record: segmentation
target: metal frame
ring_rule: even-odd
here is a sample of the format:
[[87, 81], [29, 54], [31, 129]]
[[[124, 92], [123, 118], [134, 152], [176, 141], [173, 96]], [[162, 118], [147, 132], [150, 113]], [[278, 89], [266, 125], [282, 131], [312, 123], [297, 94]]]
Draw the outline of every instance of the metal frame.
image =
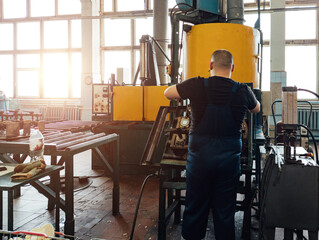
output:
[[[45, 143], [44, 154], [51, 156], [51, 165], [65, 165], [65, 200], [60, 199], [60, 205], [66, 216], [65, 223], [65, 234], [74, 235], [74, 193], [73, 195], [74, 188], [73, 183], [74, 171], [74, 155], [91, 149], [97, 152], [99, 156], [106, 166], [111, 171], [113, 180], [113, 194], [112, 211], [113, 215], [119, 214], [119, 136], [116, 134], [112, 134], [104, 136], [100, 135], [89, 139], [85, 142], [79, 143], [70, 142], [62, 147], [54, 143], [54, 141], [58, 141], [62, 139], [67, 140], [75, 135], [69, 132], [67, 132], [60, 134], [52, 134], [45, 137], [45, 141], [51, 138], [51, 143]], [[2, 141], [0, 144], [0, 160], [6, 163], [16, 163], [16, 161], [9, 157], [6, 153], [12, 153], [19, 159], [21, 155], [25, 156], [29, 154], [29, 145], [28, 141], [24, 142], [8, 142]], [[51, 191], [39, 181], [35, 181], [32, 185], [49, 199], [49, 209], [53, 207], [53, 202], [56, 197], [55, 193]], [[98, 148], [111, 143], [112, 145], [112, 152], [113, 168], [108, 161]], [[58, 156], [62, 157], [57, 161]]]
[[[55, 223], [56, 231], [59, 231], [59, 222], [60, 216], [59, 212], [60, 206], [59, 201], [60, 197], [59, 193], [60, 189], [60, 185], [55, 183], [57, 183], [60, 181], [60, 171], [64, 168], [61, 166], [47, 166], [44, 172], [40, 173], [32, 178], [15, 182], [11, 182], [10, 175], [0, 176], [0, 228], [3, 229], [3, 191], [8, 191], [8, 230], [10, 231], [14, 230], [13, 225], [14, 218], [13, 217], [13, 205], [14, 191], [18, 189], [21, 186], [31, 183], [31, 184], [35, 181], [46, 176], [51, 176], [51, 188], [42, 186], [44, 187], [42, 191], [55, 192], [54, 201], [55, 206], [56, 204]], [[6, 167], [9, 164], [5, 164]]]

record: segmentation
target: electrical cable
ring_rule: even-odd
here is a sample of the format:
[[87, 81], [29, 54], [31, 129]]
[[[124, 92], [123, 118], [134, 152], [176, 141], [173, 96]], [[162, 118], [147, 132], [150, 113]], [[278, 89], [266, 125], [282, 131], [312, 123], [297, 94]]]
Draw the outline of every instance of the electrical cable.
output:
[[263, 173], [262, 175], [263, 175], [261, 183], [260, 201], [261, 203], [260, 211], [259, 230], [259, 239], [263, 239], [263, 229], [264, 215], [265, 204], [268, 191], [268, 188], [271, 176], [272, 171], [275, 165], [275, 156], [274, 154], [270, 154], [267, 159], [266, 162]]
[[316, 160], [317, 164], [319, 164], [319, 160], [318, 151], [317, 147], [316, 140], [314, 137], [314, 136], [311, 131], [306, 125], [302, 124], [297, 124], [297, 126], [304, 127], [310, 134], [313, 140], [314, 144], [315, 152], [316, 156]]
[[136, 222], [139, 208], [142, 195], [144, 188], [146, 183], [149, 178], [157, 175], [156, 173], [152, 173], [152, 174], [147, 175], [143, 182], [142, 186], [141, 187], [139, 195], [137, 204], [135, 213], [134, 218], [132, 225], [132, 227], [130, 237], [130, 238], [128, 239], [133, 240], [133, 238]]
[[[187, 13], [188, 11], [195, 10], [193, 7], [193, 6], [190, 5], [185, 3], [179, 3], [177, 4], [172, 8], [170, 12], [170, 16], [171, 16], [177, 13], [178, 12], [183, 12]], [[177, 7], [181, 5], [183, 5], [188, 7], [191, 9], [185, 10], [178, 10], [173, 13], [173, 10]]]
[[154, 42], [159, 49], [167, 60], [171, 63], [171, 61], [162, 48], [159, 44], [158, 41], [151, 36], [150, 37]]
[[[282, 102], [282, 100], [275, 100], [272, 104], [271, 106], [273, 122], [274, 122], [275, 130], [274, 128], [275, 134], [275, 145], [277, 142], [277, 127], [276, 120], [274, 112], [274, 104], [277, 103]], [[310, 124], [310, 122], [313, 110], [313, 105], [309, 101], [301, 100], [296, 101], [299, 103], [299, 102], [308, 103], [310, 105], [310, 109], [308, 118], [307, 123], [308, 127]]]
[[319, 99], [319, 95], [316, 93], [310, 90], [306, 89], [299, 88], [296, 90], [301, 91], [303, 91], [308, 92], [314, 95]]

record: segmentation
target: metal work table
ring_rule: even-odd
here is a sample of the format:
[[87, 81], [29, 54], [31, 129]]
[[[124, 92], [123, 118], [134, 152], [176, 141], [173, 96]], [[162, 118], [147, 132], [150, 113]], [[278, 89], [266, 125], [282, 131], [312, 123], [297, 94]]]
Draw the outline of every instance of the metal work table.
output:
[[50, 122], [45, 124], [45, 131], [65, 131], [78, 132], [91, 130], [105, 123], [101, 122], [102, 121], [91, 121], [73, 120], [68, 120], [64, 121]]
[[[44, 134], [44, 140], [45, 144], [44, 151], [44, 155], [49, 155], [51, 159], [51, 165], [65, 165], [65, 201], [60, 197], [60, 207], [66, 213], [65, 228], [65, 234], [74, 235], [74, 188], [73, 184], [74, 170], [74, 155], [89, 150], [95, 151], [97, 157], [101, 159], [112, 174], [113, 184], [113, 207], [112, 205], [113, 215], [117, 215], [119, 212], [119, 136], [116, 134], [107, 135], [103, 133], [97, 134], [90, 132], [83, 132], [73, 133], [69, 131], [67, 132], [57, 132]], [[19, 139], [14, 142], [4, 141], [0, 141], [0, 161], [7, 163], [20, 163], [25, 160], [29, 153], [29, 139]], [[54, 204], [55, 192], [45, 191], [43, 184], [38, 181], [31, 183], [36, 189], [49, 198], [49, 209], [53, 209]], [[100, 148], [106, 147], [107, 144], [112, 144], [112, 159], [107, 159], [100, 150]], [[9, 157], [8, 153], [13, 154], [13, 158]]]
[[[16, 181], [11, 181], [11, 176], [13, 173], [13, 169], [9, 172], [4, 175], [0, 176], [0, 228], [3, 229], [3, 191], [8, 191], [8, 230], [13, 232], [13, 191], [19, 187], [33, 182], [47, 176], [51, 176], [52, 183], [58, 183], [60, 180], [60, 176], [59, 172], [63, 169], [63, 166], [46, 166], [46, 169], [42, 172], [28, 179]], [[60, 207], [59, 200], [60, 196], [59, 193], [60, 189], [59, 184], [51, 184], [52, 188], [46, 189], [55, 192], [54, 202], [56, 205], [56, 219], [55, 217], [56, 225], [56, 231], [59, 231], [59, 217], [60, 219], [59, 211]], [[9, 167], [16, 166], [16, 164], [1, 164], [1, 166]], [[45, 191], [45, 189], [42, 190]]]

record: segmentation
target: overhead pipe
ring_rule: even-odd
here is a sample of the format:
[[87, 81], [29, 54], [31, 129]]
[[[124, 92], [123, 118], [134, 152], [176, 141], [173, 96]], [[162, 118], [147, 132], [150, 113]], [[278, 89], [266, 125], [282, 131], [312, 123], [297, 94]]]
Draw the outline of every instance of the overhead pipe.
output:
[[227, 0], [227, 21], [228, 23], [232, 23], [243, 24], [244, 22], [244, 4], [243, 0]]

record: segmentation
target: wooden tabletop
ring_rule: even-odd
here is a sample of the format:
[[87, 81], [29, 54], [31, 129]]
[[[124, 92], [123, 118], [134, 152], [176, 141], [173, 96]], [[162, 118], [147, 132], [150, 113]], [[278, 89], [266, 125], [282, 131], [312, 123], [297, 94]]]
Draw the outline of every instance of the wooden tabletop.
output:
[[[14, 172], [13, 171], [9, 172], [4, 175], [0, 176], [0, 191], [6, 190], [12, 190], [16, 187], [22, 186], [29, 183], [37, 180], [44, 177], [49, 175], [55, 172], [62, 170], [65, 167], [61, 166], [55, 166], [47, 165], [45, 170], [42, 172], [28, 179], [15, 181], [11, 181], [11, 177]], [[15, 166], [18, 164], [0, 164], [0, 166], [8, 167], [9, 166]]]

